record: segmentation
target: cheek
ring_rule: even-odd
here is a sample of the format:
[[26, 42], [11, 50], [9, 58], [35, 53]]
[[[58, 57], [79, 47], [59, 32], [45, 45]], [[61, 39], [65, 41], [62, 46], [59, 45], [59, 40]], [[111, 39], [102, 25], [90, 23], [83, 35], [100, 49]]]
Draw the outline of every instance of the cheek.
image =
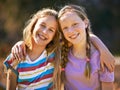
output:
[[68, 37], [68, 33], [66, 32], [64, 32], [63, 35], [65, 38], [66, 40]]
[[53, 33], [49, 34], [49, 35], [51, 39], [55, 38], [55, 33]]
[[31, 35], [34, 40], [36, 37], [36, 31], [33, 31], [32, 35]]
[[32, 34], [32, 36], [36, 34], [38, 31], [38, 29], [34, 27], [33, 31], [31, 32]]
[[55, 38], [55, 35], [54, 34], [49, 36], [51, 36], [51, 39]]
[[76, 28], [77, 31], [81, 33], [85, 33], [86, 29], [84, 26], [78, 26], [80, 27]]
[[32, 35], [31, 37], [32, 41], [36, 41], [37, 39], [36, 35]]
[[33, 29], [34, 30], [38, 30], [39, 26], [40, 25], [36, 24]]
[[67, 34], [67, 32], [66, 31], [62, 31], [63, 35], [66, 36]]

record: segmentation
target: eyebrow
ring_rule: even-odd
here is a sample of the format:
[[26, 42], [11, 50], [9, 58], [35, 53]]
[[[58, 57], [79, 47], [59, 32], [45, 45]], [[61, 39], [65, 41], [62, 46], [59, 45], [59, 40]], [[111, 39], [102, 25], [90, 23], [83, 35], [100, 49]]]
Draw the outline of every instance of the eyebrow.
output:
[[45, 24], [46, 26], [46, 23], [42, 22], [39, 24]]
[[56, 30], [54, 27], [50, 27], [51, 29]]
[[[56, 28], [52, 27], [50, 27], [51, 29], [56, 30]], [[45, 22], [41, 22], [41, 24], [45, 24], [46, 26], [46, 23]]]

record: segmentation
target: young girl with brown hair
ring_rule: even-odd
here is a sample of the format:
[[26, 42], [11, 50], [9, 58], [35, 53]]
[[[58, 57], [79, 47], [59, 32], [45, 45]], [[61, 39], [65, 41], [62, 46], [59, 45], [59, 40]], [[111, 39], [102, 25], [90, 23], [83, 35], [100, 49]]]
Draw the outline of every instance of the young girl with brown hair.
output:
[[64, 70], [62, 72], [62, 80], [65, 85], [65, 90], [113, 90], [114, 74], [114, 72], [109, 72], [105, 67], [105, 69], [102, 73], [100, 66], [100, 53], [96, 48], [91, 42], [90, 35], [91, 31], [90, 22], [83, 8], [79, 6], [75, 5], [67, 5], [60, 10], [58, 16], [59, 22], [61, 29], [63, 40], [62, 45], [62, 61], [62, 68], [64, 68]]

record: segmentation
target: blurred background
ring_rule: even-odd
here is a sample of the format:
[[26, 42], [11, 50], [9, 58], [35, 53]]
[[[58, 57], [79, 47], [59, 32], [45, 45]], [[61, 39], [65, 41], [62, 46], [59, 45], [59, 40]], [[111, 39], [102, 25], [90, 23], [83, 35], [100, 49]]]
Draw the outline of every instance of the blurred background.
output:
[[52, 8], [56, 10], [58, 10], [63, 6], [67, 4], [74, 4], [81, 5], [86, 8], [87, 13], [89, 18], [91, 22], [93, 32], [100, 38], [112, 53], [116, 58], [117, 62], [116, 64], [115, 75], [115, 90], [120, 90], [120, 70], [119, 72], [120, 67], [119, 66], [120, 60], [119, 55], [120, 57], [120, 9], [120, 0], [0, 0], [0, 86], [1, 86], [0, 90], [2, 90], [2, 86], [3, 88], [3, 90], [5, 89], [6, 81], [6, 76], [4, 73], [3, 68], [4, 70], [2, 63], [6, 56], [10, 53], [11, 49], [11, 48], [17, 41], [22, 40], [22, 33], [25, 23], [30, 17], [31, 15], [37, 11], [42, 8]]

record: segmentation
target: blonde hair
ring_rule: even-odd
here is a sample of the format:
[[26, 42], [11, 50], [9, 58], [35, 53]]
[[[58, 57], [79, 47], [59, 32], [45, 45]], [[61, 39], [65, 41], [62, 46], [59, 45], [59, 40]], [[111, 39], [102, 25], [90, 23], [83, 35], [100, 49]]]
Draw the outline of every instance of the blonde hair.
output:
[[[56, 18], [56, 22], [58, 22], [57, 16], [58, 14], [55, 10], [51, 9], [42, 9], [44, 10], [40, 10], [32, 16], [30, 20], [28, 20], [28, 21], [25, 28], [24, 27], [23, 35], [23, 39], [26, 45], [27, 49], [32, 49], [32, 36], [33, 30], [35, 26], [36, 22], [37, 24], [38, 19], [46, 16], [54, 16]], [[53, 82], [54, 88], [58, 89], [56, 90], [61, 90], [59, 89], [60, 87], [60, 65], [58, 64], [62, 63], [60, 61], [60, 56], [59, 41], [59, 26], [56, 31], [55, 36], [54, 36], [52, 41], [46, 46], [46, 48], [48, 55], [53, 52], [55, 52], [55, 59], [53, 63], [54, 63], [54, 69], [53, 78]]]
[[[60, 19], [64, 13], [65, 14], [67, 12], [74, 12], [83, 20], [87, 20], [88, 22], [88, 27], [86, 29], [86, 43], [87, 41], [86, 50], [86, 54], [89, 60], [90, 58], [90, 50], [91, 46], [90, 37], [89, 35], [91, 32], [90, 22], [88, 18], [84, 8], [80, 6], [74, 5], [67, 5], [61, 9], [58, 14], [58, 19]], [[67, 40], [65, 39], [63, 33], [62, 35], [63, 39], [62, 43], [63, 42], [62, 50], [61, 54], [62, 53], [61, 57], [62, 56], [61, 60], [62, 59], [61, 65], [62, 63], [62, 68], [66, 68], [65, 67], [68, 61], [68, 53], [69, 49], [71, 46]], [[91, 68], [90, 63], [91, 62], [87, 61], [85, 69], [85, 73], [84, 73], [87, 78], [90, 78]], [[65, 72], [62, 72], [62, 77], [64, 81], [65, 79]]]

